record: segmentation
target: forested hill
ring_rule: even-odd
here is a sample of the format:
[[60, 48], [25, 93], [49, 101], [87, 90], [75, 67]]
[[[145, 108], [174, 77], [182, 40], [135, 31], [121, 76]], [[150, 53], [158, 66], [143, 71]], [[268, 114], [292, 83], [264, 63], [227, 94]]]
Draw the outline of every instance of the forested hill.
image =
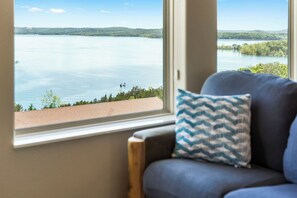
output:
[[35, 35], [33, 34], [40, 35], [71, 35], [92, 36], [104, 36], [125, 37], [137, 37], [158, 38], [162, 38], [162, 29], [136, 29], [120, 27], [102, 28], [32, 28], [20, 27], [16, 27], [15, 30], [15, 34], [30, 35]]
[[282, 40], [287, 39], [287, 32], [285, 31], [274, 31], [276, 32], [268, 31], [236, 31], [238, 32], [232, 31], [219, 31], [218, 36], [219, 39], [234, 39], [253, 40]]
[[[99, 28], [35, 28], [19, 27], [15, 27], [15, 34], [30, 35], [69, 35], [92, 36], [103, 36], [126, 37], [137, 37], [158, 38], [162, 38], [162, 29], [147, 29], [135, 28], [137, 29], [121, 27]], [[287, 38], [287, 31], [273, 31], [275, 32], [269, 31], [231, 31], [225, 30], [227, 31], [218, 31], [218, 39], [233, 39], [256, 40], [283, 40]]]

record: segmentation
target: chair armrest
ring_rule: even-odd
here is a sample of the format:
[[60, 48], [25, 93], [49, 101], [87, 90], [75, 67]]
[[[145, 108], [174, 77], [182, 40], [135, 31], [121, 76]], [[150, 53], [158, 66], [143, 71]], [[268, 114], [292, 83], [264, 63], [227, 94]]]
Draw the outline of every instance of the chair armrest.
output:
[[129, 178], [129, 187], [128, 198], [145, 198], [142, 190], [142, 177], [145, 169], [148, 165], [154, 161], [163, 159], [170, 158], [175, 145], [175, 134], [174, 125], [169, 126], [154, 128], [140, 131], [135, 133], [128, 141], [128, 156]]
[[168, 126], [160, 127], [144, 130], [134, 133], [133, 137], [144, 141], [145, 157], [145, 161], [144, 166], [146, 167], [151, 163], [155, 161], [163, 159], [170, 158], [174, 148], [175, 144], [175, 125], [170, 125]]

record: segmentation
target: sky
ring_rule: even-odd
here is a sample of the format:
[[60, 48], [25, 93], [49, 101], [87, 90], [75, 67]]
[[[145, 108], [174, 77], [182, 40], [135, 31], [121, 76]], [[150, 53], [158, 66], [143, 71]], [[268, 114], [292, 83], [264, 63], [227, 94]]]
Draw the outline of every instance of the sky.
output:
[[162, 28], [163, 22], [163, 1], [161, 0], [15, 0], [15, 26], [18, 27], [120, 27], [143, 28]]
[[218, 29], [221, 30], [281, 30], [288, 29], [288, 0], [218, 0]]
[[[15, 0], [15, 26], [20, 27], [119, 27], [142, 28], [162, 28], [162, 4], [162, 0]], [[283, 30], [288, 28], [288, 0], [218, 0], [218, 30]]]

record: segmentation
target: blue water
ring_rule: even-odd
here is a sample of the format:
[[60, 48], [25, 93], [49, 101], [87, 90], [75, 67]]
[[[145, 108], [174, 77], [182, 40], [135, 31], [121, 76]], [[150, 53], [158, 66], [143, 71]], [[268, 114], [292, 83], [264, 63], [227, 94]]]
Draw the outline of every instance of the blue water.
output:
[[[163, 84], [162, 53], [162, 40], [160, 39], [117, 37], [94, 37], [72, 36], [21, 36], [17, 35], [15, 41], [15, 59], [17, 63], [15, 66], [15, 102], [21, 104], [26, 108], [32, 103], [39, 108], [42, 106], [41, 99], [47, 90], [52, 90], [57, 95], [61, 97], [63, 103], [73, 103], [80, 100], [92, 100], [95, 98], [99, 98], [105, 94], [109, 95], [110, 93], [114, 95], [120, 91], [130, 90], [134, 86], [139, 86], [144, 88], [153, 87], [159, 87]], [[126, 88], [120, 88], [120, 83], [126, 83]]]
[[[92, 100], [96, 98], [100, 99], [105, 94], [116, 94], [120, 91], [125, 91], [129, 90], [134, 86], [139, 86], [145, 88], [152, 87], [156, 88], [162, 86], [163, 82], [163, 48], [162, 39], [158, 39], [127, 37], [95, 37], [73, 36], [49, 36], [27, 35], [16, 35], [15, 40], [15, 103], [22, 104], [25, 109], [32, 103], [36, 108], [42, 108], [41, 98], [45, 95], [46, 90], [52, 90], [57, 95], [61, 97], [62, 102], [67, 103], [73, 103], [80, 100]], [[218, 70], [237, 69], [244, 66], [277, 61], [287, 64], [287, 58], [246, 56], [232, 51], [218, 51]], [[250, 41], [234, 40], [219, 40], [219, 44], [235, 44], [250, 43]], [[120, 83], [126, 83], [126, 88], [120, 88]]]

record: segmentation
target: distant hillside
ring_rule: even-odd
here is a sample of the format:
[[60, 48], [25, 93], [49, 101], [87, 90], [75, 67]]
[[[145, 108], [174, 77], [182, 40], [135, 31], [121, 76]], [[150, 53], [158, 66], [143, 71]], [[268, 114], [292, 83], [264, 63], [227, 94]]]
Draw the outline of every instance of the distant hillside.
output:
[[[35, 28], [19, 27], [15, 27], [15, 34], [28, 35], [69, 35], [92, 36], [102, 36], [125, 37], [137, 37], [158, 38], [162, 38], [162, 29], [145, 29], [135, 28], [137, 29], [121, 27], [99, 28]], [[240, 30], [236, 31], [220, 30], [218, 33], [218, 39], [234, 39], [257, 40], [283, 40], [287, 38], [287, 30], [273, 31], [263, 31], [259, 30], [249, 31], [242, 31]]]
[[250, 32], [259, 32], [274, 33], [286, 33], [289, 31], [286, 29], [282, 29], [284, 30], [218, 30], [218, 32], [226, 32], [235, 33]]
[[162, 29], [136, 29], [120, 27], [102, 28], [34, 28], [20, 27], [16, 27], [15, 30], [15, 34], [28, 35], [35, 35], [33, 34], [40, 35], [71, 35], [92, 36], [104, 36], [125, 37], [137, 37], [158, 38], [162, 38]]
[[224, 30], [220, 30], [218, 33], [218, 38], [221, 39], [235, 39], [254, 40], [282, 40], [287, 39], [287, 30], [273, 31], [264, 31], [258, 30], [248, 31], [236, 30], [238, 31], [232, 30], [233, 31]]

